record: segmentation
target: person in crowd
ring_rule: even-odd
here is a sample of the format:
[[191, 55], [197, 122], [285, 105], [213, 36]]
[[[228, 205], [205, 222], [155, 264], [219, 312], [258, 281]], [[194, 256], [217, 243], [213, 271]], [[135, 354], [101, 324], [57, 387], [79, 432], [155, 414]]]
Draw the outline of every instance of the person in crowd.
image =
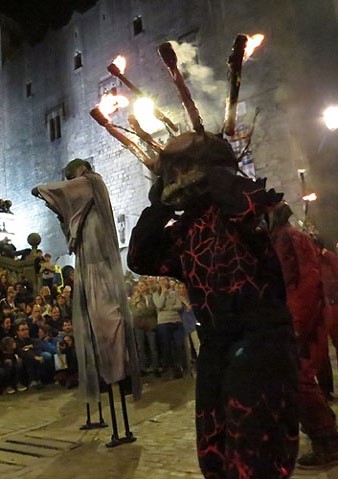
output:
[[[133, 321], [135, 336], [138, 350], [141, 372], [144, 374], [151, 372], [159, 376], [159, 363], [156, 339], [157, 315], [156, 308], [146, 282], [144, 279], [140, 279], [134, 286], [134, 290], [130, 299], [130, 305]], [[149, 360], [147, 357], [146, 351], [149, 351]]]
[[16, 340], [12, 337], [5, 337], [1, 339], [0, 346], [0, 369], [2, 369], [2, 374], [0, 371], [0, 382], [2, 377], [4, 378], [1, 386], [6, 388], [5, 391], [8, 394], [13, 394], [17, 392], [22, 392], [27, 390], [27, 386], [23, 384], [22, 363], [21, 359], [18, 357], [16, 349]]
[[4, 307], [7, 307], [11, 309], [11, 313], [16, 313], [17, 311], [17, 306], [15, 301], [16, 299], [16, 292], [13, 285], [9, 285], [7, 288], [6, 292], [6, 296], [0, 300], [0, 311], [3, 311]]
[[161, 354], [161, 360], [164, 370], [172, 369], [174, 379], [183, 377], [183, 372], [185, 364], [185, 354], [184, 331], [182, 320], [180, 314], [182, 304], [175, 290], [170, 289], [169, 277], [164, 276], [159, 278], [159, 290], [153, 293], [152, 297], [157, 311], [157, 332]]
[[47, 286], [51, 290], [52, 290], [54, 283], [54, 265], [51, 261], [51, 254], [47, 253], [45, 253], [43, 257], [43, 261], [41, 263], [40, 268], [42, 280], [42, 286]]
[[73, 335], [67, 335], [67, 333], [64, 337], [62, 342], [58, 344], [58, 354], [62, 354], [65, 355], [65, 369], [61, 370], [57, 372], [54, 379], [59, 382], [59, 384], [69, 389], [73, 388], [78, 386], [78, 366], [75, 346], [74, 339]]
[[43, 253], [41, 249], [37, 249], [34, 261], [34, 268], [36, 275], [41, 274], [41, 265], [44, 261], [44, 258]]
[[57, 336], [56, 337], [57, 342], [59, 342], [63, 341], [65, 336], [68, 335], [69, 337], [69, 335], [73, 336], [74, 334], [74, 332], [73, 327], [71, 319], [66, 317], [66, 318], [63, 319], [62, 325], [62, 329], [59, 331]]
[[182, 308], [181, 312], [183, 325], [186, 337], [188, 340], [187, 349], [189, 354], [187, 359], [191, 361], [193, 357], [197, 358], [199, 351], [200, 343], [198, 337], [196, 329], [196, 318], [191, 304], [188, 295], [187, 289], [185, 283], [179, 282], [176, 287], [180, 300], [182, 304]]
[[126, 292], [129, 299], [131, 297], [134, 291], [134, 288], [137, 283], [131, 271], [125, 271], [124, 276], [124, 280], [126, 288]]
[[49, 372], [48, 369], [48, 365], [46, 370], [46, 368], [44, 359], [42, 355], [42, 351], [39, 346], [39, 339], [30, 337], [28, 324], [25, 321], [17, 325], [17, 351], [18, 355], [22, 360], [23, 368], [27, 375], [28, 379], [28, 388], [38, 388], [42, 387], [44, 381]]
[[8, 281], [8, 276], [6, 273], [2, 273], [0, 276], [0, 299], [5, 298], [6, 296], [7, 289], [10, 284], [9, 279]]
[[42, 286], [39, 292], [43, 298], [44, 302], [45, 303], [50, 304], [52, 307], [53, 303], [53, 300], [51, 288], [48, 287], [50, 286]]
[[13, 323], [13, 318], [10, 316], [5, 316], [1, 318], [0, 319], [0, 339], [4, 338], [5, 337], [15, 337], [15, 329]]
[[151, 276], [146, 276], [146, 281], [148, 289], [151, 294], [158, 291], [159, 290], [159, 286], [157, 277]]
[[68, 307], [70, 306], [66, 304], [65, 296], [64, 298], [63, 294], [59, 293], [56, 298], [56, 304], [58, 307], [60, 311], [61, 317], [63, 319], [67, 317], [71, 317], [72, 313], [71, 307]]
[[65, 300], [65, 306], [68, 313], [68, 316], [71, 317], [72, 315], [72, 290], [70, 286], [69, 285], [65, 285], [62, 290], [62, 294]]
[[45, 324], [46, 319], [42, 316], [41, 311], [41, 306], [38, 304], [34, 304], [31, 312], [26, 318], [26, 322], [29, 328], [29, 334], [31, 338], [38, 338], [38, 333], [39, 327], [43, 324]]
[[73, 296], [74, 286], [74, 275], [75, 271], [74, 268], [70, 267], [68, 268], [70, 268], [67, 275], [64, 275], [64, 287], [68, 286], [69, 288], [70, 286], [71, 296]]
[[52, 331], [50, 326], [46, 325], [39, 325], [38, 335], [39, 341], [38, 346], [41, 352], [41, 356], [42, 356], [44, 360], [45, 370], [44, 382], [48, 383], [52, 382], [55, 373], [54, 366], [54, 356], [57, 352], [57, 342], [56, 338], [52, 336]]
[[298, 465], [304, 467], [316, 467], [338, 461], [338, 434], [334, 414], [327, 402], [316, 378], [326, 352], [327, 340], [327, 333], [323, 318], [323, 294], [319, 259], [312, 241], [308, 235], [291, 225], [289, 218], [294, 214], [287, 203], [281, 203], [274, 208], [271, 218], [271, 237], [276, 251], [281, 263], [287, 294], [287, 303], [291, 312], [300, 355], [299, 386], [299, 412], [302, 429], [309, 437], [311, 441], [312, 451], [298, 458]]
[[46, 324], [47, 324], [51, 327], [53, 336], [57, 336], [58, 332], [62, 330], [63, 319], [61, 315], [60, 308], [57, 306], [53, 306], [51, 312], [51, 316], [46, 318]]
[[51, 304], [47, 303], [45, 299], [45, 297], [40, 294], [39, 294], [35, 296], [34, 300], [34, 304], [39, 305], [41, 309], [41, 315], [44, 316], [51, 316], [51, 311], [52, 307]]

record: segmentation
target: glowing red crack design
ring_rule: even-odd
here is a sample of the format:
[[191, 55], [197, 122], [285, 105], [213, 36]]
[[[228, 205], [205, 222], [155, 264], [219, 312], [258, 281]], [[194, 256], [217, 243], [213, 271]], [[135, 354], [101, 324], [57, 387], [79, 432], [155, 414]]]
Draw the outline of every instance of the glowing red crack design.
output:
[[[241, 292], [243, 288], [249, 286], [256, 291], [257, 296], [262, 297], [268, 284], [258, 285], [255, 280], [257, 265], [257, 260], [249, 251], [241, 240], [237, 229], [234, 224], [225, 221], [220, 211], [211, 206], [189, 229], [186, 237], [184, 251], [181, 255], [181, 263], [184, 270], [184, 275], [190, 288], [201, 300], [197, 306], [203, 312], [207, 312], [212, 317], [212, 309], [210, 305], [210, 297], [219, 293], [235, 294]], [[249, 211], [253, 208], [250, 201]]]
[[[276, 406], [278, 413], [270, 408], [264, 395], [251, 407], [243, 405], [241, 402], [233, 398], [228, 401], [223, 413], [218, 412], [219, 418], [214, 408], [212, 411], [202, 411], [196, 414], [197, 431], [199, 429], [199, 425], [203, 425], [203, 429], [198, 436], [198, 456], [202, 463], [208, 457], [213, 456], [215, 463], [220, 463], [223, 472], [207, 472], [204, 476], [208, 479], [219, 479], [223, 477], [226, 472], [237, 479], [253, 479], [255, 476], [254, 463], [258, 461], [261, 450], [261, 445], [270, 440], [270, 434], [262, 429], [257, 436], [257, 440], [253, 442], [254, 446], [250, 448], [243, 449], [243, 446], [237, 442], [251, 433], [246, 430], [246, 420], [254, 414], [263, 410], [266, 418], [271, 417], [275, 420], [286, 406], [285, 401], [281, 399], [280, 404]], [[290, 444], [293, 449], [292, 443], [298, 444], [298, 436], [290, 437], [285, 430], [284, 441], [284, 456], [283, 465], [279, 461], [271, 464], [271, 467], [275, 469], [275, 479], [281, 479], [290, 477], [293, 467], [288, 454], [289, 447], [285, 445]], [[232, 444], [228, 453], [220, 447], [216, 437], [223, 438], [225, 429], [228, 439], [226, 444]], [[228, 413], [224, 413], [227, 409]]]

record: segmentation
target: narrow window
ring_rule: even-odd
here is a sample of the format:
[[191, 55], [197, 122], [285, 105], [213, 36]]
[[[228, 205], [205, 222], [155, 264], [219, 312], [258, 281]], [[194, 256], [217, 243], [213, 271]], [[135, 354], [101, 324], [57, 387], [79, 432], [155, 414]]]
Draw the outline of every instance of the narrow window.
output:
[[61, 120], [60, 115], [56, 115], [56, 116], [49, 119], [49, 127], [50, 141], [52, 142], [56, 140], [57, 139], [61, 138]]
[[26, 84], [26, 98], [27, 98], [32, 96], [32, 84], [33, 83], [29, 82], [27, 83]]
[[144, 31], [143, 30], [142, 18], [140, 14], [139, 16], [135, 17], [133, 21], [133, 27], [134, 37]]
[[60, 115], [57, 115], [54, 120], [55, 130], [55, 139], [61, 138], [61, 122]]
[[81, 52], [76, 52], [76, 54], [74, 56], [74, 70], [76, 70], [82, 67], [82, 56]]
[[55, 125], [54, 118], [50, 118], [49, 121], [49, 126], [50, 140], [52, 143], [55, 139]]

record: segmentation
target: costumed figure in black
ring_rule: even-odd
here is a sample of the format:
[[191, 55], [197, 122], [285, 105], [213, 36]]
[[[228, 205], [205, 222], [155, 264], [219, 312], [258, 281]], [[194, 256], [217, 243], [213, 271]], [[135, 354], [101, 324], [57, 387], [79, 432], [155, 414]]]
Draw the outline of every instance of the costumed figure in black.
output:
[[[151, 206], [145, 209], [132, 233], [128, 259], [129, 267], [138, 274], [173, 276], [186, 284], [199, 327], [198, 331], [201, 344], [197, 365], [196, 406], [197, 445], [200, 467], [206, 479], [280, 479], [290, 477], [294, 466], [298, 448], [298, 418], [296, 412], [297, 390], [297, 355], [290, 314], [286, 306], [285, 290], [280, 265], [266, 232], [259, 227], [260, 215], [268, 212], [282, 197], [273, 190], [265, 191], [265, 180], [256, 181], [236, 175], [237, 163], [228, 143], [212, 134], [185, 133], [171, 140], [159, 157], [157, 166], [160, 176], [150, 192]], [[175, 216], [175, 210], [185, 211], [181, 216]], [[173, 219], [175, 223], [168, 227], [168, 222]]]
[[[265, 191], [265, 180], [253, 180], [239, 175], [238, 162], [229, 143], [221, 137], [205, 131], [197, 109], [177, 67], [177, 58], [169, 42], [159, 46], [159, 51], [179, 91], [195, 131], [173, 136], [165, 147], [160, 146], [136, 125], [139, 137], [159, 154], [147, 166], [158, 176], [149, 194], [151, 205], [144, 210], [132, 232], [128, 254], [128, 267], [139, 275], [171, 276], [185, 283], [197, 322], [198, 332], [201, 344], [197, 364], [196, 397], [196, 424], [198, 457], [201, 470], [206, 479], [285, 479], [291, 477], [298, 451], [297, 378], [297, 350], [290, 313], [286, 305], [286, 297], [281, 266], [261, 220], [283, 197], [273, 190]], [[138, 149], [93, 109], [92, 116], [113, 135], [137, 155]], [[115, 69], [108, 67], [110, 71], [124, 79]]]

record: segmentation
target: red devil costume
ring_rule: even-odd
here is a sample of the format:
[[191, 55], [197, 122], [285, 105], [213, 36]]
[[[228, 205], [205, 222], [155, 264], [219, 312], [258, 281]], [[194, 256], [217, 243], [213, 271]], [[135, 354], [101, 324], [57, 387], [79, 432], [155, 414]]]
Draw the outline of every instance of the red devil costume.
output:
[[303, 430], [310, 438], [312, 445], [312, 451], [300, 458], [298, 462], [300, 466], [307, 467], [325, 465], [338, 460], [338, 436], [334, 413], [330, 408], [318, 384], [316, 376], [325, 359], [327, 350], [327, 333], [323, 313], [324, 300], [319, 259], [312, 241], [306, 234], [298, 230], [289, 223], [289, 217], [293, 214], [290, 208], [286, 203], [282, 203], [274, 209], [272, 217], [272, 240], [282, 266], [287, 292], [287, 302], [292, 316], [300, 353], [299, 392], [299, 402], [300, 422]]
[[[206, 132], [202, 134], [186, 133], [170, 140], [164, 151], [160, 153], [157, 166], [158, 179], [149, 194], [151, 206], [145, 209], [132, 233], [128, 259], [128, 266], [137, 274], [173, 276], [186, 284], [198, 323], [201, 345], [197, 366], [196, 403], [196, 421], [198, 458], [204, 477], [208, 479], [279, 479], [291, 477], [298, 449], [298, 417], [296, 411], [297, 389], [297, 354], [290, 314], [287, 307], [281, 268], [267, 234], [259, 225], [261, 215], [269, 211], [282, 197], [273, 190], [265, 191], [265, 180], [253, 181], [236, 174], [237, 162], [228, 143], [212, 134]], [[184, 211], [176, 216], [175, 211]]]

